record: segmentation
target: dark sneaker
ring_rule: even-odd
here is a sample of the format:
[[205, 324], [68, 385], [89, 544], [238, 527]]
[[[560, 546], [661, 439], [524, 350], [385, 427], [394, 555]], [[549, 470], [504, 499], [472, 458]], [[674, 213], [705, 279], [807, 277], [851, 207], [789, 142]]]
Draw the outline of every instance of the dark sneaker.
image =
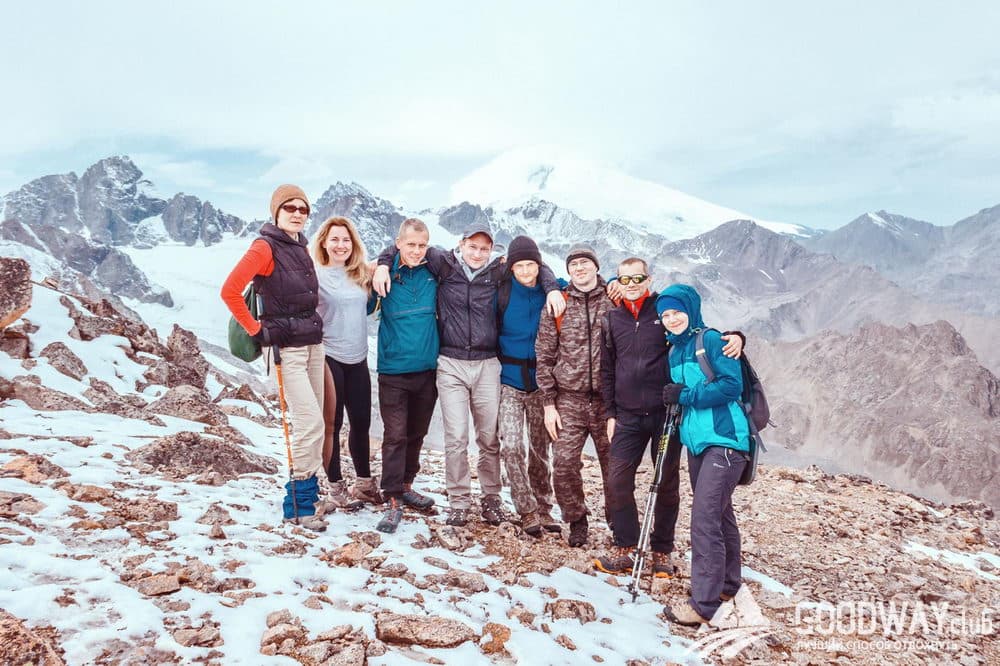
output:
[[382, 518], [376, 526], [377, 530], [384, 533], [394, 533], [402, 519], [403, 511], [402, 507], [398, 499], [394, 497], [389, 499], [388, 507]]
[[500, 498], [496, 496], [488, 496], [481, 499], [481, 516], [484, 522], [493, 526], [498, 526], [507, 520], [507, 516], [502, 505]]
[[420, 511], [426, 511], [434, 506], [434, 500], [411, 489], [403, 492], [401, 499], [404, 504]]
[[589, 530], [587, 516], [585, 515], [579, 519], [570, 523], [570, 530], [568, 542], [571, 547], [581, 547], [586, 544]]
[[664, 607], [664, 614], [668, 620], [673, 623], [688, 626], [697, 626], [703, 624], [707, 624], [711, 621], [704, 618], [695, 611], [687, 602]]
[[654, 577], [661, 578], [673, 578], [676, 573], [676, 568], [672, 561], [671, 553], [664, 553], [653, 551], [652, 556], [652, 570]]
[[542, 525], [536, 512], [530, 512], [521, 515], [521, 523], [523, 531], [529, 535], [535, 538], [541, 537], [543, 529]]
[[631, 574], [634, 564], [632, 556], [634, 547], [621, 547], [615, 546], [610, 554], [601, 557], [593, 560], [594, 567], [603, 572], [616, 575], [627, 574]]
[[446, 522], [447, 525], [460, 527], [465, 526], [468, 522], [468, 509], [452, 508], [449, 512]]

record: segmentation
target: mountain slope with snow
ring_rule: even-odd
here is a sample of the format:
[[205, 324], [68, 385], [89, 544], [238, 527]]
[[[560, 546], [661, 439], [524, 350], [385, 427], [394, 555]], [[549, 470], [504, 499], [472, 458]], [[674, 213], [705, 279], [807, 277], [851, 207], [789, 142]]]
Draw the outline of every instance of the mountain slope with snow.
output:
[[693, 237], [733, 219], [750, 219], [776, 232], [802, 236], [810, 235], [810, 231], [798, 225], [765, 221], [748, 214], [711, 203], [660, 184], [634, 177], [614, 168], [562, 150], [547, 147], [517, 149], [505, 153], [452, 185], [449, 204], [455, 205], [464, 201], [500, 209], [510, 209], [541, 200], [554, 203], [584, 218], [627, 222], [641, 231], [661, 235], [673, 240]]

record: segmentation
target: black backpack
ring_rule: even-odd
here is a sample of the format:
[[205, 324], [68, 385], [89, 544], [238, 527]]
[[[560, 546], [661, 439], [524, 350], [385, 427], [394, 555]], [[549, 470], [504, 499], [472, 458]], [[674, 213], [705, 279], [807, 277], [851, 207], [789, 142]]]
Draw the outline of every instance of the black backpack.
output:
[[[749, 485], [755, 478], [759, 452], [768, 452], [758, 431], [772, 424], [770, 420], [770, 412], [764, 389], [757, 373], [744, 352], [740, 358], [743, 388], [740, 398], [740, 405], [746, 415], [750, 431], [750, 450], [748, 454], [748, 462], [737, 485]], [[696, 334], [695, 342], [696, 348], [695, 353], [701, 370], [709, 383], [715, 380], [716, 375], [708, 359], [704, 346], [704, 335], [706, 331], [715, 329], [701, 329]]]

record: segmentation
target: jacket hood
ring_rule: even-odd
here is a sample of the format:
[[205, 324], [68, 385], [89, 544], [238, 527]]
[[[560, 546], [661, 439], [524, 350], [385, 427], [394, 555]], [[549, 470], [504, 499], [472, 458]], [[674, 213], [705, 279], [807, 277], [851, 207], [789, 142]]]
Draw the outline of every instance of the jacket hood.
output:
[[665, 336], [673, 344], [686, 340], [693, 332], [705, 327], [701, 311], [701, 299], [696, 290], [688, 284], [673, 284], [662, 291], [657, 298], [657, 313], [661, 313], [660, 300], [669, 297], [679, 300], [684, 305], [689, 317], [689, 324], [687, 329], [679, 335], [674, 335], [668, 331]]

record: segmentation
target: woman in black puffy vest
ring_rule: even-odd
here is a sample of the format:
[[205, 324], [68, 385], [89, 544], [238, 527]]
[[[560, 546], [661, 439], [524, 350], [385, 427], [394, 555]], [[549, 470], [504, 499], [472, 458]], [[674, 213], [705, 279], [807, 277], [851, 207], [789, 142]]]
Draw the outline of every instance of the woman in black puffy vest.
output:
[[[316, 310], [318, 303], [318, 281], [313, 263], [308, 253], [306, 239], [302, 232], [310, 212], [309, 202], [302, 189], [294, 185], [280, 185], [272, 195], [270, 208], [273, 220], [260, 228], [260, 235], [230, 274], [222, 290], [222, 297], [238, 322], [265, 348], [265, 359], [273, 374], [277, 371], [275, 361], [280, 359], [283, 391], [290, 417], [292, 434], [290, 445], [291, 468], [284, 501], [284, 519], [317, 531], [324, 531], [327, 525], [322, 519], [323, 507], [319, 500], [318, 472], [323, 469], [322, 454], [324, 427], [322, 412], [324, 385], [324, 353], [322, 345], [322, 321]], [[240, 294], [251, 279], [261, 300], [261, 321], [254, 320]]]

